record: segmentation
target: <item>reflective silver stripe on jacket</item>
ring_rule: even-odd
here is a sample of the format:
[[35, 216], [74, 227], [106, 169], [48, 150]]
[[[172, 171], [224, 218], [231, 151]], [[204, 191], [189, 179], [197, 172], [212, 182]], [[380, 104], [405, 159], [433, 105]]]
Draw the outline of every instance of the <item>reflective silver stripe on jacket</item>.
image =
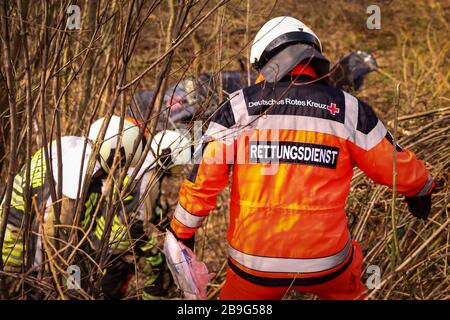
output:
[[[233, 143], [235, 138], [239, 135], [240, 130], [234, 127], [230, 128], [227, 128], [215, 122], [211, 121], [205, 134], [206, 137], [211, 137], [215, 139], [216, 140], [222, 140], [225, 144], [229, 145]], [[199, 146], [201, 149], [201, 144]]]
[[433, 178], [430, 176], [428, 176], [428, 179], [423, 188], [415, 195], [412, 197], [418, 197], [426, 195], [430, 192], [430, 189], [433, 183]]
[[350, 237], [344, 248], [334, 255], [321, 258], [302, 259], [288, 258], [278, 258], [250, 255], [237, 250], [229, 245], [228, 250], [229, 256], [243, 266], [256, 271], [267, 272], [292, 273], [309, 273], [325, 271], [333, 268], [343, 263], [350, 253], [351, 247]]
[[174, 213], [174, 217], [180, 222], [187, 227], [191, 228], [195, 228], [201, 226], [203, 220], [207, 217], [197, 216], [190, 213], [186, 210], [178, 203]]
[[378, 120], [377, 125], [367, 134], [365, 134], [356, 130], [354, 143], [361, 148], [367, 151], [373, 148], [374, 147], [386, 136], [387, 130], [384, 125], [380, 120]]
[[358, 112], [358, 101], [355, 97], [344, 91], [342, 91], [344, 94], [346, 110], [345, 124], [347, 128], [351, 128], [351, 131], [354, 133], [347, 139], [366, 151], [371, 149], [383, 140], [387, 132], [387, 130], [382, 122], [379, 119], [376, 125], [369, 133], [365, 134], [357, 130]]

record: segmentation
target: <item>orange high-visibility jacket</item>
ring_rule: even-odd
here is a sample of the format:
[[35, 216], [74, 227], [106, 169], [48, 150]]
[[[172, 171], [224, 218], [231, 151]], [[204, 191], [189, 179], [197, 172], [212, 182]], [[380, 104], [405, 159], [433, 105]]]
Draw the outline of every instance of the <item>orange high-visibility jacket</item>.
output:
[[[229, 101], [223, 104], [211, 122], [205, 135], [203, 146], [196, 153], [197, 161], [191, 174], [181, 186], [178, 205], [170, 226], [179, 238], [190, 238], [216, 205], [216, 196], [227, 184], [231, 173], [230, 223], [227, 235], [230, 266], [240, 274], [259, 279], [278, 280], [267, 285], [287, 284], [281, 280], [322, 277], [338, 273], [351, 262], [352, 252], [345, 210], [345, 205], [355, 164], [377, 183], [392, 187], [393, 179], [393, 138], [369, 106], [351, 95], [320, 82], [312, 82], [313, 78], [303, 75], [294, 83], [289, 79], [273, 84], [263, 82], [233, 93]], [[397, 145], [397, 191], [408, 196], [428, 195], [434, 184], [423, 162], [416, 159], [414, 153]]]

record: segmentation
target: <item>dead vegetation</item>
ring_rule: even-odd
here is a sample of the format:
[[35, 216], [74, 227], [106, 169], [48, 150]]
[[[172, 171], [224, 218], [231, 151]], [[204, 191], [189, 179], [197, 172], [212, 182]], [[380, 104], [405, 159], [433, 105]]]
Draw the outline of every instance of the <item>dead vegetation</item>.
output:
[[[379, 72], [370, 75], [358, 96], [371, 104], [385, 124], [393, 128], [396, 85], [401, 82], [398, 125], [399, 144], [416, 152], [418, 157], [425, 160], [437, 183], [430, 218], [425, 222], [415, 219], [409, 214], [400, 194], [392, 202], [392, 192], [384, 187], [373, 185], [360, 171], [355, 171], [347, 207], [352, 237], [361, 242], [365, 256], [364, 267], [378, 265], [382, 273], [381, 289], [370, 291], [371, 299], [449, 299], [449, 258], [450, 100], [450, 80], [449, 1], [379, 1], [382, 18], [381, 30], [367, 30], [366, 25], [368, 1], [276, 1], [272, 0], [176, 1], [141, 0], [116, 2], [78, 1], [81, 11], [81, 30], [65, 30], [69, 1], [34, 2], [18, 0], [0, 2], [2, 31], [0, 90], [0, 126], [2, 141], [0, 145], [0, 175], [4, 182], [0, 190], [8, 203], [14, 175], [21, 166], [28, 166], [32, 154], [41, 146], [62, 135], [86, 135], [90, 123], [103, 115], [125, 115], [136, 91], [150, 89], [157, 93], [143, 116], [154, 134], [158, 114], [165, 110], [161, 94], [167, 86], [187, 77], [209, 72], [219, 76], [222, 70], [242, 70], [250, 73], [248, 61], [249, 46], [256, 31], [268, 18], [280, 15], [293, 15], [305, 21], [322, 39], [326, 55], [333, 61], [351, 51], [358, 49], [373, 52], [380, 64]], [[218, 198], [218, 206], [199, 233], [196, 252], [216, 275], [209, 287], [209, 298], [215, 298], [223, 282], [226, 263], [225, 235], [227, 224], [229, 189]], [[60, 278], [44, 279], [27, 274], [6, 274], [0, 271], [4, 279], [19, 279], [46, 292], [45, 298], [66, 298], [81, 299], [96, 298], [95, 292], [72, 295], [60, 287]], [[57, 259], [60, 267], [71, 265], [72, 254]], [[68, 247], [68, 252], [77, 248], [78, 239], [74, 236]], [[104, 254], [94, 258], [99, 270], [103, 267]], [[47, 263], [55, 259], [55, 250], [49, 249]], [[0, 244], [3, 238], [5, 223], [2, 218]], [[54, 199], [60, 199], [60, 191], [54, 190]], [[314, 298], [291, 294], [289, 298]], [[398, 240], [398, 251], [393, 247], [394, 237]], [[218, 87], [217, 96], [227, 97]], [[120, 208], [110, 207], [110, 216]], [[201, 106], [205, 111], [208, 107], [208, 100]], [[24, 291], [20, 295], [8, 298], [24, 298]]]

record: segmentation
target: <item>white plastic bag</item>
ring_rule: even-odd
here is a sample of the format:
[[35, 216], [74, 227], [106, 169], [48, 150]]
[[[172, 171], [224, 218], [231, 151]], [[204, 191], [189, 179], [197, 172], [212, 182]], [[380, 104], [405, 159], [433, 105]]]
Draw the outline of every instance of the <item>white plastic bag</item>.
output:
[[167, 260], [169, 268], [174, 278], [177, 285], [183, 292], [186, 299], [195, 300], [206, 300], [206, 288], [212, 274], [209, 274], [206, 265], [202, 262], [198, 260], [190, 249], [176, 239], [174, 235], [169, 231], [167, 231], [163, 250]]

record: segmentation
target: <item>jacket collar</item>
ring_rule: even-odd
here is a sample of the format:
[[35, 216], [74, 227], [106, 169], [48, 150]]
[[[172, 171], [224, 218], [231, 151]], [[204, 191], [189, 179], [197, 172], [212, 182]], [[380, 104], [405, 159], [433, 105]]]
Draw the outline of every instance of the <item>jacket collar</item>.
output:
[[288, 73], [288, 75], [307, 75], [314, 78], [317, 78], [317, 74], [313, 67], [310, 65], [303, 63], [301, 63], [296, 66], [295, 66], [293, 70]]
[[291, 82], [295, 81], [297, 83], [305, 83], [313, 81], [317, 78], [309, 75], [303, 74], [298, 75], [294, 74], [288, 74], [279, 80], [279, 82]]
[[[312, 81], [317, 78], [317, 74], [314, 69], [311, 65], [307, 65], [303, 63], [300, 63], [291, 71], [279, 80], [279, 82], [290, 82], [294, 81], [298, 83], [304, 83]], [[260, 75], [259, 73], [256, 83], [259, 83], [265, 80], [261, 73]]]

